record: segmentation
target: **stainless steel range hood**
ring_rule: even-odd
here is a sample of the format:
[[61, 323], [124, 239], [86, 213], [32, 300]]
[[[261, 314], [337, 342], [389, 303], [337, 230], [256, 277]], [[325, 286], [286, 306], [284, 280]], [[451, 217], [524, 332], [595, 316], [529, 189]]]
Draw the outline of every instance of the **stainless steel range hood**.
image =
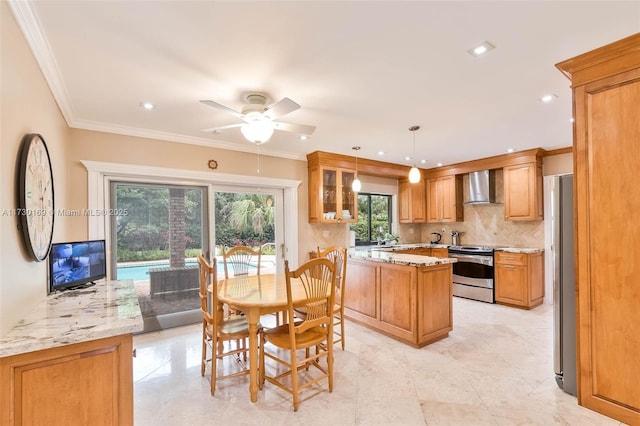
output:
[[495, 203], [495, 170], [483, 170], [469, 173], [469, 200], [463, 204], [491, 204]]

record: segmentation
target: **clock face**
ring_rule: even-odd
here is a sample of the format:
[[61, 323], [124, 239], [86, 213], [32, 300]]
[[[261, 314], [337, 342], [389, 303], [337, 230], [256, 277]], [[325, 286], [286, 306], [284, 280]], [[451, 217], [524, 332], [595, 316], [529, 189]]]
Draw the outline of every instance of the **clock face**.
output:
[[20, 207], [19, 212], [23, 233], [27, 247], [34, 259], [38, 261], [44, 260], [48, 255], [52, 240], [55, 211], [54, 210], [54, 194], [52, 169], [48, 150], [42, 137], [37, 134], [29, 134], [24, 137], [20, 166], [20, 186], [19, 191]]

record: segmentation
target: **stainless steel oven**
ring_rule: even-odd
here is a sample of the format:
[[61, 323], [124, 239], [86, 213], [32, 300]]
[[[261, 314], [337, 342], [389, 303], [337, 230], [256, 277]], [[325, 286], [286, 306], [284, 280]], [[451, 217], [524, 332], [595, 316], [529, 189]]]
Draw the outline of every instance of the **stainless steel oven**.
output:
[[495, 303], [494, 277], [494, 261], [493, 248], [482, 246], [449, 246], [449, 257], [458, 259], [453, 265], [453, 294], [457, 296], [490, 303]]

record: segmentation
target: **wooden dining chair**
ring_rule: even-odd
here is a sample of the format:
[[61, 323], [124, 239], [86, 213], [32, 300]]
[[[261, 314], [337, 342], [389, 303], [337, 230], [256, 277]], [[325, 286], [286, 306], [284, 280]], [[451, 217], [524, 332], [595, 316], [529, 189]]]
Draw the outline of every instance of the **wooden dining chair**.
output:
[[[343, 351], [345, 348], [345, 328], [343, 319], [344, 313], [344, 303], [347, 257], [347, 249], [336, 246], [332, 246], [322, 250], [317, 247], [317, 258], [324, 257], [336, 262], [336, 288], [335, 301], [333, 310], [334, 326], [334, 339], [333, 343], [340, 343]], [[304, 307], [294, 308], [294, 313], [297, 318], [304, 319], [306, 315], [306, 311]]]
[[344, 315], [344, 300], [346, 287], [347, 253], [347, 249], [336, 246], [332, 246], [322, 250], [317, 248], [318, 257], [326, 257], [331, 260], [336, 262], [336, 293], [333, 313], [334, 323], [334, 336], [338, 336], [334, 339], [334, 343], [340, 343], [343, 351], [345, 348], [345, 328], [343, 319]]
[[[335, 293], [336, 263], [326, 258], [311, 259], [292, 272], [289, 268], [288, 261], [285, 261], [286, 289], [287, 293], [287, 309], [289, 318], [293, 318], [294, 302], [292, 296], [292, 285], [303, 285], [306, 296], [303, 304], [306, 309], [306, 317], [302, 322], [291, 321], [276, 328], [268, 329], [263, 332], [263, 348], [261, 352], [259, 372], [261, 387], [267, 381], [292, 394], [294, 411], [297, 411], [300, 403], [299, 391], [327, 378], [329, 392], [333, 391], [333, 370], [334, 366], [333, 347], [333, 308]], [[265, 373], [265, 362], [267, 358], [276, 362], [274, 367], [277, 373], [284, 367], [286, 371], [270, 376]], [[266, 343], [273, 345], [279, 350], [268, 352]], [[327, 367], [321, 365], [319, 361], [325, 356], [327, 361]], [[304, 350], [304, 359], [298, 360], [299, 350]], [[304, 381], [299, 375], [299, 370], [304, 370]], [[291, 377], [291, 386], [286, 380]], [[316, 348], [312, 355], [311, 348]]]
[[[255, 268], [257, 275], [260, 275], [262, 250], [255, 250], [248, 246], [236, 246], [227, 250], [223, 255], [225, 278], [249, 275], [250, 271]], [[280, 313], [274, 313], [276, 326], [280, 325]], [[241, 314], [241, 311], [234, 311], [235, 314]]]
[[[217, 264], [214, 258], [210, 265], [204, 254], [200, 254], [198, 258], [199, 270], [199, 290], [202, 318], [202, 346], [201, 375], [205, 376], [206, 364], [211, 361], [211, 395], [215, 395], [216, 379], [236, 377], [250, 373], [248, 366], [239, 359], [237, 359], [240, 369], [226, 375], [218, 374], [218, 360], [222, 361], [226, 357], [242, 354], [246, 361], [247, 341], [249, 335], [248, 324], [244, 316], [230, 316], [225, 318], [222, 303], [218, 301], [217, 282]], [[209, 347], [211, 354], [209, 359], [207, 347]], [[207, 290], [211, 285], [211, 291]]]
[[255, 250], [248, 246], [236, 246], [224, 251], [223, 255], [225, 278], [227, 279], [234, 276], [245, 275], [249, 275], [250, 269], [255, 268], [256, 270], [256, 274], [260, 275], [261, 259], [262, 252], [259, 250]]

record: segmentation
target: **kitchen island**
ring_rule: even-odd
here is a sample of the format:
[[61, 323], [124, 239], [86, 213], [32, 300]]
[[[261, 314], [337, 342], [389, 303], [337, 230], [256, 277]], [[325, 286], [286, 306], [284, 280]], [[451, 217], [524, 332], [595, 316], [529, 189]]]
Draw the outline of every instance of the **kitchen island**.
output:
[[452, 265], [457, 260], [450, 258], [442, 258], [402, 253], [403, 246], [385, 248], [372, 248], [365, 250], [350, 250], [345, 285], [345, 317], [358, 323], [415, 347], [419, 348], [446, 337], [452, 329]]
[[0, 339], [0, 424], [81, 425], [91, 424], [132, 425], [133, 418], [132, 333], [143, 330], [143, 321], [132, 280], [98, 282], [94, 287], [49, 294], [27, 317]]

